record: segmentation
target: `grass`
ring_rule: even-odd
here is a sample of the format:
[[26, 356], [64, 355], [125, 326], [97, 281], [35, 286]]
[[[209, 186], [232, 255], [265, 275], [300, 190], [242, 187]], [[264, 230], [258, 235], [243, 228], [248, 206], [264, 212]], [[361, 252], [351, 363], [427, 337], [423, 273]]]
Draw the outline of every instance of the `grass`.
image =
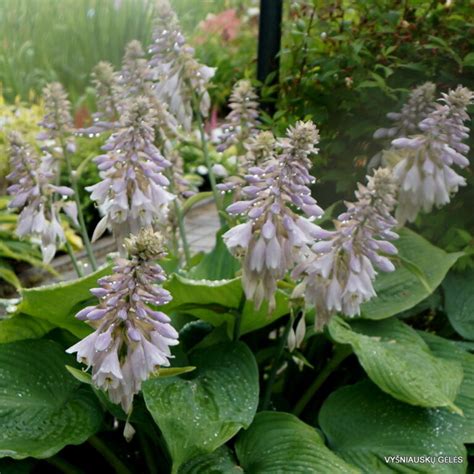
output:
[[[132, 39], [138, 39], [146, 45], [149, 41], [155, 4], [154, 0], [0, 0], [0, 80], [5, 98], [10, 101], [18, 96], [25, 100], [29, 98], [31, 91], [39, 92], [46, 82], [58, 80], [65, 84], [74, 102], [83, 94], [88, 84], [91, 69], [99, 60], [107, 60], [119, 67], [125, 44]], [[248, 2], [244, 0], [170, 0], [179, 15], [186, 35], [192, 34], [199, 22], [209, 13], [216, 12]]]

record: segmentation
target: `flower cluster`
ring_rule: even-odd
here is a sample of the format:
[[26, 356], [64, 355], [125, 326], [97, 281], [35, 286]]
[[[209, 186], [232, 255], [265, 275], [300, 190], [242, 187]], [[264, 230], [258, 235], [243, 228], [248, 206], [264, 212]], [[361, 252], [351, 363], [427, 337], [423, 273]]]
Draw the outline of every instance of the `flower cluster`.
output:
[[[242, 189], [244, 199], [233, 204], [226, 209], [230, 214], [247, 216], [248, 221], [233, 228], [224, 234], [223, 239], [229, 249], [234, 255], [242, 257], [243, 285], [247, 298], [253, 300], [258, 309], [264, 300], [269, 300], [269, 310], [274, 308], [277, 282], [300, 261], [308, 250], [307, 246], [320, 237], [322, 230], [311, 221], [323, 213], [311, 195], [308, 185], [314, 181], [308, 172], [311, 165], [309, 156], [317, 152], [314, 145], [318, 142], [319, 134], [313, 122], [298, 122], [295, 127], [290, 127], [287, 132], [287, 137], [279, 142], [279, 153], [268, 159], [265, 165], [251, 167], [246, 178], [248, 185]], [[296, 208], [303, 212], [303, 216], [297, 215], [292, 208]]]
[[399, 113], [391, 112], [386, 117], [395, 122], [391, 128], [381, 128], [375, 131], [374, 136], [375, 139], [386, 138], [393, 138], [400, 137], [419, 132], [418, 124], [435, 109], [435, 91], [436, 87], [432, 82], [428, 82], [416, 88], [411, 92], [407, 102], [403, 105], [402, 109]]
[[12, 171], [6, 178], [13, 183], [7, 190], [13, 197], [8, 207], [21, 210], [16, 231], [20, 237], [30, 236], [39, 240], [44, 262], [49, 263], [53, 258], [58, 247], [65, 243], [65, 237], [59, 216], [61, 208], [73, 221], [77, 226], [77, 209], [75, 203], [66, 200], [73, 194], [72, 189], [64, 186], [57, 186], [52, 184], [56, 179], [52, 156], [46, 153], [40, 159], [31, 146], [26, 143], [18, 133], [12, 132], [9, 136], [10, 145], [11, 167]]
[[43, 149], [52, 154], [56, 158], [62, 158], [65, 150], [72, 153], [76, 148], [74, 139], [72, 133], [74, 128], [71, 114], [70, 112], [71, 106], [66, 93], [62, 85], [56, 81], [47, 85], [43, 90], [43, 94], [46, 113], [43, 119], [39, 124], [44, 128], [44, 131], [39, 133], [37, 139], [45, 142]]
[[146, 98], [138, 97], [126, 107], [126, 113], [122, 116], [118, 130], [110, 136], [103, 149], [107, 153], [94, 158], [99, 168], [102, 181], [85, 189], [92, 193], [91, 198], [98, 203], [104, 215], [94, 233], [93, 240], [99, 238], [107, 227], [111, 227], [119, 245], [119, 250], [123, 250], [121, 243], [128, 234], [137, 232], [142, 227], [154, 224], [155, 221], [163, 221], [166, 217], [168, 203], [174, 198], [165, 188], [169, 185], [169, 181], [162, 172], [171, 165], [154, 145], [154, 110], [150, 108]]
[[193, 115], [193, 99], [197, 98], [199, 112], [204, 116], [208, 115], [210, 104], [210, 99], [207, 89], [208, 82], [213, 77], [215, 70], [196, 61], [193, 48], [186, 44], [176, 15], [171, 8], [167, 0], [161, 0], [158, 7], [159, 15], [155, 22], [153, 33], [153, 42], [148, 51], [152, 56], [149, 63], [153, 71], [155, 82], [155, 90], [159, 98], [169, 105], [170, 112], [174, 115], [186, 131], [190, 131]]
[[226, 121], [222, 128], [222, 134], [219, 138], [218, 151], [223, 151], [233, 145], [242, 143], [255, 133], [258, 123], [258, 118], [259, 114], [258, 109], [258, 97], [250, 81], [245, 79], [237, 82], [233, 88], [229, 103], [230, 113], [226, 116]]
[[129, 258], [118, 258], [112, 274], [98, 280], [99, 288], [92, 289], [91, 293], [101, 301], [97, 305], [86, 307], [75, 316], [79, 319], [86, 321], [94, 328], [94, 332], [67, 350], [70, 353], [77, 353], [77, 360], [92, 367], [92, 380], [95, 385], [106, 392], [114, 403], [120, 403], [126, 414], [131, 412], [134, 395], [140, 391], [142, 383], [161, 366], [169, 366], [170, 346], [178, 345], [178, 334], [171, 324], [169, 316], [153, 308], [163, 305], [172, 300], [170, 293], [160, 286], [167, 278], [162, 268], [154, 260], [163, 256], [161, 237], [150, 229], [143, 229], [138, 235], [125, 240]]
[[420, 132], [415, 135], [398, 138], [392, 141], [392, 150], [386, 154], [396, 158], [397, 163], [393, 166], [393, 172], [400, 184], [399, 197], [399, 203], [396, 213], [397, 220], [402, 224], [407, 221], [414, 221], [420, 211], [429, 212], [435, 206], [441, 206], [449, 203], [451, 194], [457, 192], [459, 186], [465, 185], [465, 179], [454, 171], [452, 166], [456, 165], [463, 168], [470, 164], [466, 157], [469, 147], [462, 142], [468, 137], [468, 128], [463, 124], [468, 118], [466, 111], [467, 106], [472, 102], [474, 95], [469, 89], [460, 87], [444, 95], [432, 112], [423, 120], [418, 125]]
[[397, 251], [396, 247], [388, 241], [399, 237], [391, 230], [396, 224], [396, 220], [390, 215], [395, 205], [396, 184], [388, 168], [379, 168], [368, 180], [367, 186], [359, 185], [356, 195], [357, 199], [356, 203], [347, 203], [347, 210], [337, 218], [335, 231], [319, 231], [321, 239], [312, 246], [312, 256], [297, 266], [292, 273], [295, 278], [303, 275], [303, 281], [295, 288], [294, 297], [303, 295], [307, 304], [315, 306], [317, 315], [316, 326], [320, 328], [327, 324], [332, 314], [339, 311], [349, 316], [359, 315], [360, 305], [376, 295], [372, 284], [376, 274], [374, 266], [383, 272], [394, 271], [394, 265], [384, 254], [394, 255]]

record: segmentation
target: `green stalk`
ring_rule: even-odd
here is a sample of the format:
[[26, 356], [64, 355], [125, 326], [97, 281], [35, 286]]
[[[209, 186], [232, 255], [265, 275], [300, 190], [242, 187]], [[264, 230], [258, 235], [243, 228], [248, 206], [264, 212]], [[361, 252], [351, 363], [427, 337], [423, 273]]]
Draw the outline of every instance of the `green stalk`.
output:
[[317, 391], [331, 374], [352, 352], [351, 346], [346, 345], [338, 345], [335, 349], [333, 355], [326, 365], [318, 375], [312, 384], [308, 388], [295, 406], [293, 412], [296, 416], [300, 415], [311, 400]]
[[261, 404], [261, 410], [263, 411], [268, 409], [271, 399], [272, 392], [273, 386], [275, 382], [278, 370], [288, 336], [290, 330], [293, 323], [293, 318], [289, 316], [285, 329], [280, 337], [278, 344], [276, 353], [271, 369], [269, 377]]
[[137, 434], [139, 442], [143, 452], [148, 469], [150, 474], [158, 474], [158, 468], [155, 460], [155, 456], [146, 435], [139, 431]]
[[66, 239], [66, 248], [69, 255], [71, 259], [72, 264], [76, 273], [79, 278], [83, 276], [83, 274], [80, 268], [77, 260], [74, 254], [74, 252], [69, 242]]
[[189, 268], [191, 261], [191, 254], [189, 244], [187, 240], [186, 232], [184, 222], [184, 215], [180, 206], [176, 199], [173, 200], [174, 208], [178, 222], [178, 226], [184, 252], [186, 264]]
[[49, 458], [45, 459], [45, 461], [53, 466], [58, 470], [66, 474], [84, 474], [84, 471], [74, 466], [65, 460], [57, 456], [54, 456]]
[[233, 333], [233, 340], [237, 342], [240, 337], [241, 327], [243, 312], [246, 300], [245, 292], [243, 292], [240, 300], [238, 309], [235, 312], [235, 319]]
[[116, 474], [132, 474], [132, 472], [115, 454], [112, 450], [108, 448], [106, 444], [95, 435], [88, 439], [89, 444], [97, 450], [102, 456], [111, 466]]
[[90, 261], [92, 268], [95, 271], [97, 268], [97, 262], [95, 258], [91, 243], [88, 235], [82, 210], [79, 195], [79, 191], [75, 174], [72, 167], [68, 151], [63, 138], [61, 135], [60, 142], [63, 153], [67, 166], [68, 173], [70, 177], [74, 193], [74, 196], [77, 208], [79, 225], [80, 225], [80, 229], [88, 257]]
[[212, 163], [209, 154], [207, 138], [205, 133], [203, 119], [201, 114], [199, 110], [199, 106], [198, 102], [199, 98], [194, 95], [193, 99], [195, 115], [197, 119], [198, 126], [200, 134], [202, 149], [205, 161], [206, 166], [208, 170], [209, 179], [213, 195], [217, 209], [221, 226], [225, 225], [225, 220], [221, 214], [222, 208], [222, 201], [219, 192], [217, 188], [216, 179], [214, 173], [212, 169]]

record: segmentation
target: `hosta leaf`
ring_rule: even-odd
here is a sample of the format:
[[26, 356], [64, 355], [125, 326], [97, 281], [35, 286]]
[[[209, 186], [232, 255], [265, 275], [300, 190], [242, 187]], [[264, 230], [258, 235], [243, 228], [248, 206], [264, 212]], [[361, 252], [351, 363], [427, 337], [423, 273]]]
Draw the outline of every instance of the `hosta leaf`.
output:
[[256, 474], [298, 473], [305, 474], [316, 473], [346, 474], [360, 472], [359, 470], [348, 464], [327, 448], [324, 443], [321, 436], [315, 429], [301, 421], [293, 415], [280, 412], [261, 412], [255, 418], [250, 428], [241, 434], [236, 444], [237, 455], [244, 472]]
[[458, 395], [454, 402], [463, 412], [463, 417], [445, 410], [432, 410], [432, 412], [436, 412], [437, 430], [459, 440], [465, 443], [474, 443], [474, 355], [467, 352], [460, 348], [456, 343], [428, 333], [420, 332], [421, 335], [436, 356], [441, 357], [461, 363], [463, 367], [464, 375], [463, 381]]
[[399, 259], [395, 262], [397, 267], [395, 271], [390, 273], [379, 273], [374, 286], [378, 296], [361, 306], [362, 317], [369, 319], [384, 319], [409, 309], [424, 299], [438, 287], [451, 267], [459, 257], [460, 253], [448, 253], [434, 246], [422, 237], [410, 230], [404, 228], [399, 231], [400, 239], [394, 243], [399, 251]]
[[18, 459], [28, 457], [45, 458], [53, 455], [67, 445], [74, 444], [81, 444], [99, 429], [102, 418], [102, 411], [96, 398], [89, 388], [77, 381], [67, 372], [65, 365], [73, 361], [57, 343], [45, 340], [23, 341], [0, 345], [0, 457], [8, 456]]
[[249, 426], [255, 414], [258, 402], [258, 369], [253, 355], [244, 343], [220, 344], [195, 351], [189, 356], [190, 361], [197, 369], [186, 377], [155, 378], [144, 383], [143, 392], [147, 407], [162, 432], [168, 446], [173, 462], [173, 472], [177, 472], [180, 465], [197, 455], [210, 453], [230, 439], [243, 427]]
[[462, 336], [467, 339], [474, 340], [474, 268], [462, 273], [450, 272], [443, 283], [445, 299], [445, 310], [451, 324], [456, 331]]
[[463, 375], [462, 365], [458, 362], [437, 357], [432, 353], [427, 345], [415, 330], [395, 318], [382, 321], [363, 321], [355, 322], [350, 326], [338, 318], [334, 318], [329, 327], [330, 334], [337, 342], [351, 345], [361, 364], [371, 379], [384, 391], [404, 402], [425, 407], [448, 407], [452, 410], [460, 411], [454, 402], [462, 381]]
[[39, 338], [54, 328], [52, 324], [45, 320], [43, 320], [22, 314], [17, 314], [17, 315], [4, 319], [0, 319], [0, 344], [26, 339], [32, 339]]
[[[439, 431], [436, 416], [437, 411], [411, 406], [398, 401], [381, 391], [369, 380], [354, 385], [342, 388], [331, 394], [322, 406], [319, 416], [319, 423], [332, 449], [348, 462], [360, 467], [364, 473], [384, 474], [389, 473], [464, 474], [466, 470], [466, 452], [462, 443], [454, 438]], [[436, 463], [398, 464], [385, 462], [384, 456], [455, 456], [463, 458], [459, 464]]]
[[[167, 305], [163, 306], [163, 311], [168, 312], [177, 310], [184, 311], [210, 323], [215, 326], [219, 326], [226, 322], [229, 336], [232, 333], [237, 311], [243, 297], [243, 291], [240, 278], [228, 280], [194, 280], [174, 274], [165, 285], [173, 296], [173, 300]], [[265, 302], [259, 310], [255, 310], [253, 302], [245, 300], [241, 325], [241, 333], [244, 334], [266, 326], [282, 316], [288, 313], [288, 296], [281, 291], [277, 291], [276, 298], [276, 308], [272, 313], [268, 313], [268, 306]]]
[[83, 322], [76, 319], [74, 316], [85, 304], [90, 299], [97, 301], [90, 293], [91, 288], [97, 287], [97, 279], [111, 272], [109, 267], [105, 267], [92, 274], [82, 278], [68, 282], [55, 284], [36, 288], [22, 290], [22, 300], [18, 308], [18, 313], [22, 313], [46, 320], [55, 326], [68, 330], [78, 337], [82, 338], [91, 332], [91, 328]]
[[229, 448], [225, 446], [222, 446], [212, 453], [198, 456], [185, 463], [179, 470], [179, 474], [243, 474], [243, 470], [237, 465], [233, 455]]

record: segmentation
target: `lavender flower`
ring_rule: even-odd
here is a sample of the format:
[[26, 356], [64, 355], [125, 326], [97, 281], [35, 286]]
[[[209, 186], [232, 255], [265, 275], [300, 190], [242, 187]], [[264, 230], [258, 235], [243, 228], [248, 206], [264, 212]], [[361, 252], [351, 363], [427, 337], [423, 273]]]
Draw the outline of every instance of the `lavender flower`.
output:
[[263, 131], [256, 135], [248, 138], [244, 144], [247, 151], [243, 156], [235, 157], [235, 163], [233, 163], [233, 171], [231, 175], [227, 177], [223, 182], [217, 185], [218, 189], [224, 192], [235, 190], [239, 190], [246, 182], [245, 175], [249, 173], [249, 168], [256, 166], [265, 166], [266, 163], [273, 158], [276, 151], [277, 142], [273, 134], [268, 131]]
[[227, 115], [225, 124], [222, 126], [223, 132], [219, 140], [218, 151], [223, 151], [235, 144], [243, 144], [249, 137], [255, 133], [258, 123], [258, 97], [249, 80], [240, 80], [234, 86], [230, 97], [229, 106], [231, 112]]
[[162, 221], [166, 219], [168, 204], [174, 196], [165, 190], [169, 183], [163, 172], [170, 164], [154, 144], [155, 136], [153, 126], [155, 122], [155, 114], [144, 97], [138, 97], [126, 106], [127, 112], [122, 116], [119, 130], [109, 137], [103, 149], [107, 153], [94, 159], [99, 168], [102, 181], [85, 189], [91, 192], [91, 198], [98, 203], [104, 215], [93, 234], [93, 240], [99, 238], [107, 227], [111, 227], [122, 251], [121, 244], [126, 235], [138, 232], [141, 227], [152, 225], [157, 221]]
[[[20, 134], [13, 132], [9, 136], [10, 145], [11, 167], [12, 171], [6, 178], [13, 183], [7, 190], [13, 197], [9, 204], [10, 208], [21, 210], [18, 221], [16, 232], [21, 238], [28, 236], [39, 239], [44, 262], [49, 263], [53, 258], [58, 247], [65, 243], [65, 236], [61, 224], [59, 214], [62, 208], [77, 226], [77, 209], [75, 203], [65, 200], [74, 193], [70, 188], [63, 186], [56, 186], [51, 183], [56, 180], [52, 155], [46, 154], [39, 159], [32, 147], [23, 140]], [[63, 198], [58, 200], [57, 195]]]
[[469, 118], [466, 111], [467, 106], [473, 101], [474, 94], [466, 88], [459, 87], [455, 90], [443, 95], [435, 110], [419, 123], [420, 134], [399, 138], [392, 141], [393, 150], [385, 154], [391, 158], [387, 162], [398, 160], [393, 169], [394, 174], [400, 183], [399, 202], [396, 213], [397, 219], [401, 225], [406, 221], [414, 221], [420, 211], [430, 212], [434, 206], [441, 206], [450, 202], [450, 195], [458, 191], [459, 186], [465, 185], [465, 179], [453, 170], [451, 166], [456, 165], [463, 168], [470, 164], [466, 157], [469, 147], [462, 142], [468, 137], [468, 129], [463, 123]]
[[394, 121], [394, 125], [390, 128], [381, 128], [375, 131], [374, 138], [393, 138], [400, 137], [419, 132], [418, 124], [430, 114], [435, 108], [435, 103], [434, 96], [436, 87], [432, 82], [427, 82], [411, 91], [407, 102], [404, 104], [400, 113], [392, 112], [386, 115], [390, 120]]
[[360, 314], [360, 305], [376, 295], [372, 282], [376, 275], [375, 267], [384, 272], [394, 271], [394, 265], [384, 254], [394, 255], [398, 250], [388, 241], [399, 237], [391, 229], [397, 222], [390, 214], [395, 204], [396, 184], [389, 169], [379, 168], [368, 180], [367, 186], [359, 185], [356, 193], [357, 203], [347, 203], [347, 210], [337, 218], [335, 231], [319, 231], [320, 241], [312, 246], [313, 255], [297, 266], [293, 272], [295, 278], [303, 275], [303, 281], [295, 288], [294, 297], [303, 295], [307, 304], [315, 306], [317, 316], [316, 327], [321, 328], [327, 323], [334, 312], [341, 312], [349, 316], [354, 316]]
[[186, 44], [180, 28], [179, 22], [168, 1], [161, 0], [158, 7], [159, 15], [155, 21], [153, 32], [153, 42], [148, 51], [152, 56], [149, 63], [152, 68], [156, 82], [155, 90], [159, 98], [169, 105], [170, 112], [174, 115], [183, 126], [186, 131], [190, 131], [193, 114], [193, 101], [196, 97], [199, 104], [199, 111], [205, 118], [208, 114], [210, 103], [210, 99], [207, 89], [209, 80], [213, 77], [215, 69], [199, 64], [194, 57], [194, 50]]
[[[287, 132], [287, 138], [280, 141], [281, 152], [264, 166], [249, 168], [250, 175], [246, 176], [248, 185], [241, 190], [245, 199], [237, 202], [226, 208], [230, 214], [247, 216], [249, 220], [245, 223], [236, 226], [224, 234], [223, 238], [228, 248], [234, 255], [242, 257], [243, 285], [247, 298], [255, 301], [255, 305], [258, 309], [264, 300], [268, 300], [270, 312], [274, 307], [277, 283], [303, 256], [308, 250], [307, 246], [322, 233], [321, 229], [310, 221], [322, 214], [322, 210], [311, 196], [308, 184], [314, 181], [308, 171], [311, 165], [309, 156], [317, 152], [314, 144], [318, 142], [319, 136], [317, 129], [312, 122], [298, 122], [295, 127], [290, 127]], [[304, 216], [296, 215], [291, 207], [295, 207], [303, 212]]]
[[99, 286], [90, 292], [101, 301], [96, 305], [87, 307], [75, 315], [78, 319], [86, 321], [94, 328], [94, 332], [67, 350], [68, 353], [77, 353], [77, 360], [92, 367], [92, 380], [97, 387], [107, 392], [113, 403], [120, 403], [126, 414], [131, 412], [134, 395], [140, 391], [142, 383], [161, 366], [169, 366], [170, 346], [178, 345], [178, 334], [171, 324], [168, 316], [155, 308], [171, 301], [171, 294], [160, 286], [165, 280], [166, 276], [161, 266], [152, 261], [164, 256], [161, 237], [150, 229], [144, 229], [136, 236], [126, 240], [126, 246], [129, 255], [128, 259], [118, 258], [112, 274], [98, 280]]

